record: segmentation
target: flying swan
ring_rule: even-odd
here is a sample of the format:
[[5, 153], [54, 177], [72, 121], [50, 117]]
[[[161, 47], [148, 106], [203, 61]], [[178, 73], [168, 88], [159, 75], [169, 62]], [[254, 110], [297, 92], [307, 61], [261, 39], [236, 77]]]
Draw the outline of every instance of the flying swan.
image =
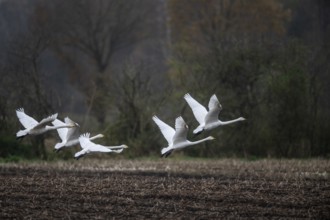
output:
[[193, 113], [196, 119], [199, 123], [199, 125], [193, 132], [194, 134], [198, 134], [204, 131], [205, 131], [211, 130], [219, 126], [225, 125], [233, 123], [240, 121], [246, 120], [245, 118], [241, 117], [238, 118], [233, 120], [227, 121], [221, 121], [217, 118], [219, 114], [222, 109], [222, 107], [217, 98], [215, 94], [211, 96], [208, 106], [209, 110], [208, 112], [205, 107], [198, 102], [193, 98], [191, 96], [188, 92], [187, 94], [185, 94], [184, 98], [192, 110]]
[[175, 130], [170, 126], [162, 121], [156, 116], [153, 116], [153, 120], [158, 126], [161, 132], [167, 141], [168, 142], [168, 146], [162, 149], [161, 152], [162, 157], [166, 157], [170, 155], [174, 150], [181, 149], [189, 146], [198, 144], [208, 140], [212, 140], [215, 139], [211, 136], [208, 137], [197, 141], [192, 142], [188, 140], [187, 141], [188, 126], [185, 122], [183, 118], [181, 116], [176, 118], [175, 125]]
[[25, 113], [23, 108], [20, 108], [16, 110], [16, 114], [21, 124], [23, 125], [25, 129], [23, 130], [19, 130], [16, 134], [16, 138], [18, 139], [23, 138], [28, 135], [37, 135], [42, 134], [48, 131], [53, 130], [60, 128], [69, 128], [77, 126], [76, 124], [72, 124], [70, 123], [58, 126], [48, 126], [47, 123], [49, 123], [53, 121], [57, 118], [57, 113], [47, 117], [43, 119], [39, 122], [34, 119], [26, 114]]
[[[63, 126], [67, 124], [76, 124], [77, 126], [70, 128], [58, 128], [57, 131], [62, 142], [56, 144], [54, 148], [55, 151], [57, 152], [64, 148], [65, 147], [70, 147], [79, 144], [79, 137], [80, 135], [79, 126], [76, 122], [72, 121], [69, 117], [67, 117], [64, 119], [65, 123], [58, 119], [56, 119], [51, 123], [55, 126]], [[98, 135], [91, 137], [90, 140], [94, 140], [95, 139], [104, 137], [104, 135], [102, 134], [98, 134]]]
[[81, 158], [82, 157], [87, 154], [91, 153], [104, 152], [111, 152], [120, 153], [122, 152], [124, 148], [128, 148], [128, 146], [127, 145], [111, 146], [105, 146], [97, 144], [94, 143], [90, 141], [90, 133], [87, 133], [80, 135], [79, 140], [82, 150], [76, 153], [75, 153], [74, 157], [77, 159]]

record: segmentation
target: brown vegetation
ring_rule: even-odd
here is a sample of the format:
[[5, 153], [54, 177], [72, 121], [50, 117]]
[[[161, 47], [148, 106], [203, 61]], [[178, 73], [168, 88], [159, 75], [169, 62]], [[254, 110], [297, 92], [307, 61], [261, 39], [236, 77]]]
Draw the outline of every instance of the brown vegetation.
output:
[[265, 218], [309, 218], [324, 219], [330, 216], [330, 207], [329, 160], [268, 160], [252, 161], [230, 160], [204, 160], [190, 161], [164, 160], [150, 161], [128, 160], [92, 160], [85, 158], [80, 161], [48, 163], [24, 164], [1, 164], [0, 169], [0, 218], [30, 218], [34, 219], [67, 218], [89, 219], [110, 218], [130, 218], [134, 219], [147, 218], [222, 218], [226, 217]]

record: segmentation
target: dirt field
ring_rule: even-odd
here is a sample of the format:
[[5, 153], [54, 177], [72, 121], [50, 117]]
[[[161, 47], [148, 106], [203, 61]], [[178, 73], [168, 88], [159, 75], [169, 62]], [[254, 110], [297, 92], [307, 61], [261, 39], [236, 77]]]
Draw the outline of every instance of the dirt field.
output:
[[238, 160], [210, 160], [182, 161], [170, 159], [161, 159], [153, 161], [125, 160], [95, 160], [84, 158], [79, 161], [45, 163], [13, 164], [0, 164], [0, 219], [26, 218], [31, 219], [51, 219], [55, 218], [64, 219], [144, 219], [148, 218], [175, 219], [182, 218], [189, 219], [196, 218], [200, 219], [245, 218], [306, 218], [321, 219], [330, 218], [330, 183], [329, 178], [330, 164], [329, 160], [262, 160], [253, 162]]

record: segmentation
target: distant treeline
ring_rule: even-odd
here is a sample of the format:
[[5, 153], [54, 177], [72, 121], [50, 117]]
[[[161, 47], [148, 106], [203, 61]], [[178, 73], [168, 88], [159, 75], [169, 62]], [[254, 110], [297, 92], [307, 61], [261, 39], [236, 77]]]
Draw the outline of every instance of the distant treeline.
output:
[[[129, 158], [158, 155], [166, 143], [152, 120], [154, 113], [173, 127], [176, 117], [181, 115], [190, 126], [189, 139], [195, 140], [210, 135], [216, 137], [215, 141], [185, 149], [182, 154], [201, 157], [329, 157], [330, 151], [330, 2], [326, 0], [271, 0], [267, 1], [231, 0], [167, 0], [134, 0], [129, 2], [117, 0], [68, 0], [53, 1], [29, 0], [28, 6], [21, 5], [19, 0], [0, 2], [2, 41], [0, 69], [0, 157], [16, 155], [46, 159], [51, 157], [62, 158], [49, 153], [49, 140], [58, 141], [57, 133], [53, 132], [43, 136], [30, 137], [18, 143], [13, 137], [20, 127], [14, 109], [22, 107], [35, 118], [40, 119], [52, 113], [58, 112], [60, 118], [68, 116], [80, 124], [82, 132], [102, 133], [107, 137], [100, 141], [105, 144], [126, 144], [131, 147], [122, 155]], [[198, 124], [182, 96], [188, 92], [206, 107], [212, 94], [216, 94], [223, 108], [219, 116], [223, 121], [243, 116], [247, 121], [222, 127], [196, 137], [191, 132]]]

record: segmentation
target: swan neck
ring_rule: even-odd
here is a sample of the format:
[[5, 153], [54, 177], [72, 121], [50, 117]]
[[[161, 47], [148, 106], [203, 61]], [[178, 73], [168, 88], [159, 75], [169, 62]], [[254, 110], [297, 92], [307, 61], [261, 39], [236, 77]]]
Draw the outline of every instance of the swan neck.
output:
[[47, 130], [54, 130], [62, 128], [66, 128], [69, 126], [65, 125], [53, 126], [48, 126], [48, 125], [44, 128]]
[[221, 125], [225, 125], [237, 122], [238, 121], [240, 121], [240, 118], [237, 118], [237, 119], [226, 121], [220, 121]]
[[210, 137], [208, 137], [197, 141], [191, 142], [190, 143], [194, 145], [197, 144], [210, 140]]
[[96, 135], [92, 137], [89, 139], [92, 140], [99, 138], [102, 138], [104, 136], [100, 135]]

